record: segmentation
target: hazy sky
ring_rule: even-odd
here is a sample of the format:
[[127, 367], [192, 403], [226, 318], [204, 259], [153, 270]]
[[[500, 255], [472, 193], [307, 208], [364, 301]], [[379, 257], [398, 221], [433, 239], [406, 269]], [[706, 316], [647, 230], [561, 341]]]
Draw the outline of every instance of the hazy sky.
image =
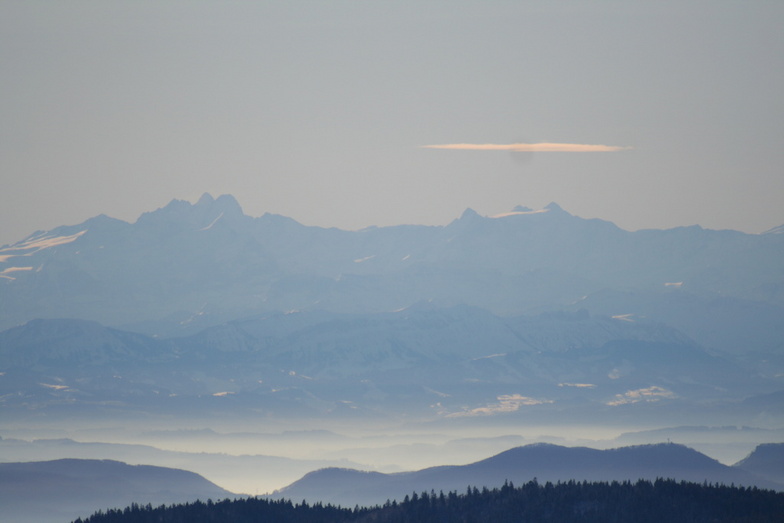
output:
[[[76, 223], [101, 213], [130, 221], [174, 198], [194, 201], [204, 192], [235, 195], [247, 214], [280, 213], [307, 224], [348, 228], [405, 223], [446, 224], [469, 206], [484, 215], [504, 212], [519, 204], [537, 208], [554, 200], [572, 214], [608, 219], [627, 229], [690, 225], [760, 232], [784, 222], [784, 1], [768, 1], [394, 1], [62, 1], [0, 1], [0, 244], [16, 241], [35, 230]], [[549, 148], [512, 144], [569, 144]]]

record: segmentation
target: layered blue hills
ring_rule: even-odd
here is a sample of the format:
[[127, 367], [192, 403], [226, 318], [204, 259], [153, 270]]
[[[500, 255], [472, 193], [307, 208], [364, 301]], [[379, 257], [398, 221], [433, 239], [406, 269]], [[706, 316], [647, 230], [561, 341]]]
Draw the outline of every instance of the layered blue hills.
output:
[[466, 465], [433, 467], [416, 471], [391, 474], [332, 468], [315, 471], [270, 496], [274, 498], [303, 499], [313, 502], [329, 502], [346, 506], [383, 504], [388, 500], [401, 500], [406, 496], [423, 492], [465, 492], [466, 488], [479, 485], [489, 488], [497, 488], [508, 482], [519, 485], [535, 480], [541, 483], [564, 481], [636, 481], [640, 479], [655, 480], [659, 478], [700, 483], [753, 486], [781, 489], [782, 485], [759, 477], [748, 471], [724, 465], [690, 448], [675, 444], [644, 445], [603, 450], [580, 447], [568, 447], [546, 444], [534, 444], [512, 449], [487, 459]]

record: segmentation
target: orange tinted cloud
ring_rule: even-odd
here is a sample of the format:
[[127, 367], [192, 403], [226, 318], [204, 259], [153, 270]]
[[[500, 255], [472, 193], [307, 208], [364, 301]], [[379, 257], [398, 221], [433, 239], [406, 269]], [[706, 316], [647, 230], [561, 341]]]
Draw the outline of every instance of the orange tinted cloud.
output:
[[460, 144], [425, 145], [421, 148], [464, 150], [499, 150], [517, 152], [612, 152], [631, 149], [630, 147], [584, 144], [552, 143], [527, 143], [505, 144], [469, 144], [464, 143]]

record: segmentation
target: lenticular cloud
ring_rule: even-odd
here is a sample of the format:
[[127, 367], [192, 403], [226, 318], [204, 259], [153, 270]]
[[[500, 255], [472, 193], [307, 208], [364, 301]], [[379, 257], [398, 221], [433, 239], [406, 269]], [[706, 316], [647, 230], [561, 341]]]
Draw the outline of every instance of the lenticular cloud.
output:
[[462, 143], [458, 144], [426, 145], [421, 148], [464, 150], [499, 150], [517, 152], [612, 152], [630, 149], [630, 147], [600, 145], [584, 144], [554, 143], [527, 143], [505, 144], [472, 144]]

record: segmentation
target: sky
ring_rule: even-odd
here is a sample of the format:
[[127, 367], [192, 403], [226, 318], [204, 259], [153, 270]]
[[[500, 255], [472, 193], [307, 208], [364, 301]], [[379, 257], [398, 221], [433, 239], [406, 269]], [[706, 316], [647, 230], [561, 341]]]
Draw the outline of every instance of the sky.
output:
[[305, 224], [349, 229], [407, 223], [447, 224], [469, 207], [486, 216], [506, 212], [518, 204], [539, 209], [554, 200], [572, 215], [609, 220], [628, 230], [692, 225], [757, 233], [784, 223], [784, 1], [464, 1], [144, 1], [0, 1], [0, 244], [16, 242], [36, 230], [75, 224], [102, 213], [131, 222], [175, 198], [195, 202], [202, 193], [235, 195], [247, 215], [282, 214]]

